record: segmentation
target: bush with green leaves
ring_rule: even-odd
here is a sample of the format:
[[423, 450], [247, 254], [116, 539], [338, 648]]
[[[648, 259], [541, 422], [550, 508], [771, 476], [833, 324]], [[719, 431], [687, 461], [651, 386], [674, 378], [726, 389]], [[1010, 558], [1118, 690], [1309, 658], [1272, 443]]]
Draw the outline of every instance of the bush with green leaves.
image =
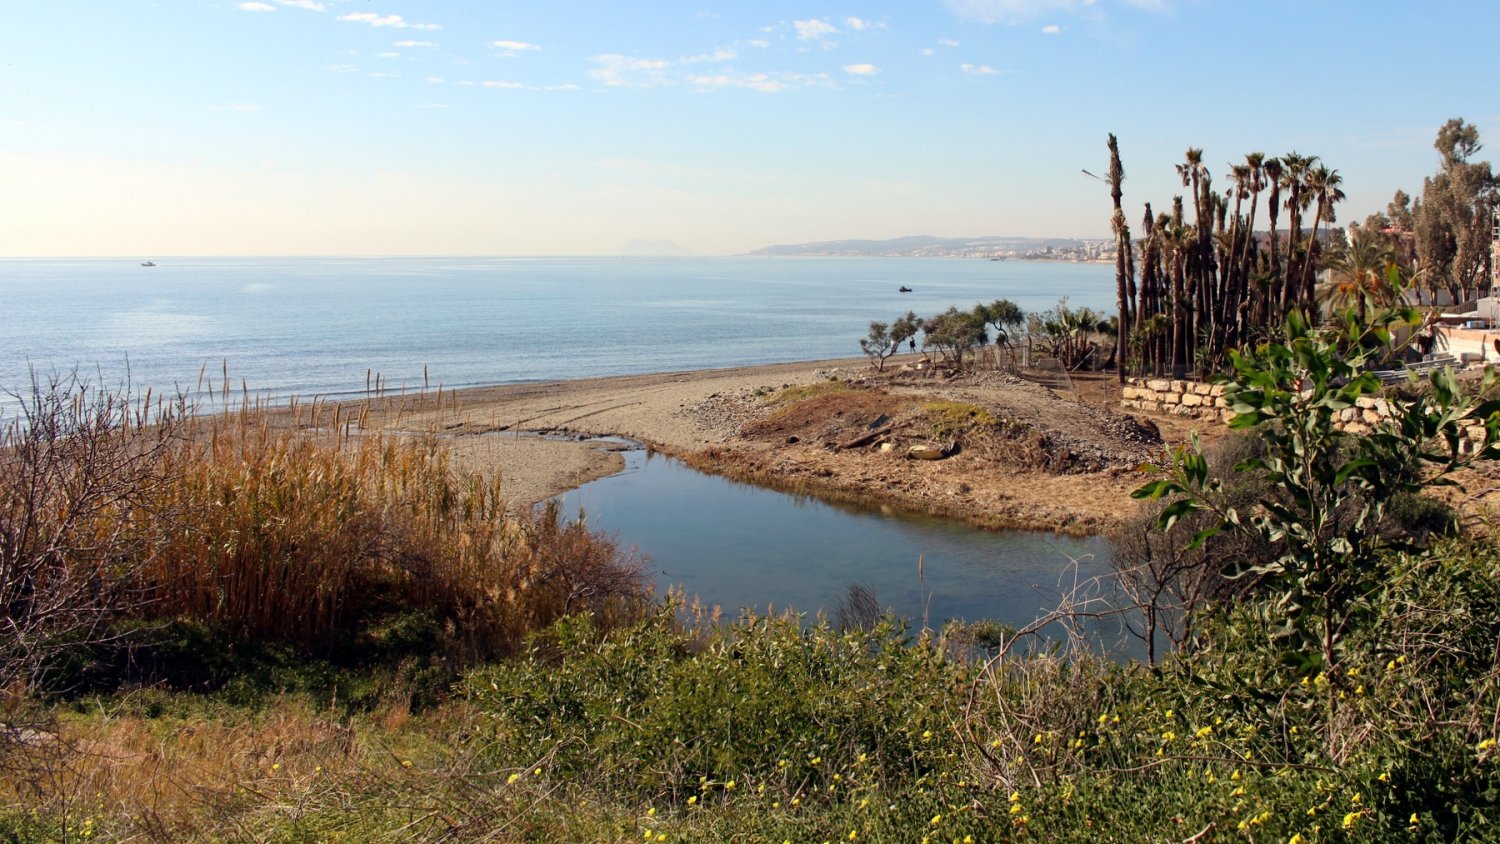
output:
[[[1243, 460], [1234, 471], [1259, 472], [1278, 493], [1247, 508], [1230, 504], [1223, 495], [1225, 478], [1212, 474], [1200, 447], [1178, 449], [1167, 477], [1147, 484], [1133, 493], [1138, 499], [1171, 499], [1158, 518], [1161, 529], [1169, 529], [1185, 515], [1206, 512], [1214, 516], [1189, 545], [1199, 545], [1226, 529], [1255, 535], [1280, 550], [1273, 560], [1263, 561], [1231, 557], [1223, 561], [1227, 577], [1252, 579], [1271, 603], [1267, 616], [1272, 639], [1309, 674], [1336, 669], [1339, 643], [1349, 630], [1358, 605], [1383, 583], [1381, 554], [1401, 547], [1406, 539], [1384, 530], [1388, 509], [1429, 487], [1452, 484], [1450, 474], [1477, 459], [1495, 456], [1500, 428], [1500, 402], [1481, 402], [1462, 393], [1449, 370], [1432, 373], [1431, 389], [1409, 398], [1388, 400], [1389, 414], [1368, 433], [1353, 436], [1338, 425], [1338, 414], [1380, 391], [1381, 383], [1366, 367], [1389, 353], [1393, 328], [1421, 322], [1415, 310], [1394, 310], [1381, 313], [1367, 325], [1346, 313], [1341, 326], [1317, 331], [1295, 312], [1287, 320], [1285, 341], [1231, 354], [1235, 374], [1225, 381], [1224, 397], [1235, 414], [1230, 426], [1236, 430], [1255, 429], [1265, 444], [1266, 455]], [[1484, 422], [1484, 441], [1471, 451], [1463, 445], [1464, 426], [1470, 419]]]

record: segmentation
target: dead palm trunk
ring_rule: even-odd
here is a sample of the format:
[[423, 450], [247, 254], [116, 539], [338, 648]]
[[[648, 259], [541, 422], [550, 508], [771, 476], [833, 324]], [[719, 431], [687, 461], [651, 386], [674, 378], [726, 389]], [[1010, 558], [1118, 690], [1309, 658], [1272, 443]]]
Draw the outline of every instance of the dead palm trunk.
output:
[[1109, 178], [1113, 208], [1112, 222], [1116, 240], [1117, 304], [1116, 370], [1118, 382], [1123, 384], [1126, 376], [1123, 356], [1119, 353], [1126, 345], [1130, 321], [1128, 289], [1131, 281], [1127, 272], [1130, 241], [1129, 231], [1122, 208], [1122, 192], [1121, 183], [1125, 175], [1119, 154], [1116, 136], [1111, 133], [1108, 137], [1108, 148], [1110, 152]]

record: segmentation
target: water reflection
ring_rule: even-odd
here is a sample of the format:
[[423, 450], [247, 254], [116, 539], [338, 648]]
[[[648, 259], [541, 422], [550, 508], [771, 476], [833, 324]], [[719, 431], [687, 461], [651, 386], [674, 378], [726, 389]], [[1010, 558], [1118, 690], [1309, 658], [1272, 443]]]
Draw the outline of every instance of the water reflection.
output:
[[[623, 545], [637, 547], [651, 557], [649, 569], [660, 592], [673, 585], [732, 615], [739, 609], [833, 613], [853, 583], [870, 586], [881, 607], [913, 621], [936, 626], [953, 619], [992, 619], [1020, 628], [1057, 606], [1062, 595], [1080, 583], [1109, 572], [1109, 549], [1103, 539], [1066, 537], [1047, 533], [982, 531], [940, 519], [885, 515], [849, 505], [833, 505], [805, 496], [794, 496], [697, 472], [665, 456], [634, 450], [625, 453], [626, 471], [585, 485], [561, 498], [564, 513], [583, 513], [592, 527], [616, 534]], [[1113, 649], [1120, 632], [1111, 628], [1105, 644]]]

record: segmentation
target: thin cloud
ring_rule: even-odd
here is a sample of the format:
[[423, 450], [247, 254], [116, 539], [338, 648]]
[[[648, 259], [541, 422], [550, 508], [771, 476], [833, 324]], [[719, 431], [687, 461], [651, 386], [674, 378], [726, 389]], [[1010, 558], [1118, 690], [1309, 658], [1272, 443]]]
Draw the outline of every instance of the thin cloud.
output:
[[1061, 28], [1059, 25], [1053, 24], [1042, 27], [1041, 32], [1053, 35], [1060, 34]]
[[237, 5], [239, 9], [248, 12], [272, 12], [276, 11], [275, 7], [263, 2], [244, 2]]
[[492, 46], [504, 51], [509, 55], [513, 55], [520, 52], [529, 51], [538, 51], [543, 49], [538, 45], [527, 42], [514, 40], [498, 40], [492, 42]]
[[375, 13], [365, 12], [358, 12], [339, 16], [337, 19], [341, 21], [367, 23], [376, 27], [386, 27], [398, 29], [410, 28], [420, 30], [436, 30], [441, 29], [441, 25], [426, 23], [413, 24], [406, 21], [399, 15], [392, 14], [383, 16]]
[[615, 54], [602, 54], [592, 59], [599, 66], [589, 72], [588, 76], [610, 87], [623, 87], [646, 88], [672, 84], [665, 72], [672, 64], [668, 61], [656, 59], [644, 59]]
[[737, 58], [737, 53], [734, 49], [718, 49], [712, 53], [684, 57], [679, 60], [679, 64], [686, 65], [702, 63], [717, 63], [729, 61]]
[[990, 76], [999, 75], [1001, 72], [989, 65], [977, 65], [965, 63], [960, 66], [961, 71], [966, 74], [980, 76]]
[[767, 48], [770, 46], [770, 42], [762, 39], [753, 39], [746, 42], [749, 46], [761, 49]]
[[277, 0], [280, 5], [299, 8], [319, 12], [326, 12], [326, 6], [321, 2], [314, 0]]
[[424, 79], [424, 81], [429, 84], [443, 84], [445, 80], [441, 77], [435, 76], [429, 76]]
[[834, 87], [833, 81], [825, 74], [773, 73], [758, 72], [740, 74], [689, 75], [686, 79], [687, 83], [702, 91], [714, 91], [729, 88], [747, 89], [767, 93], [777, 93], [795, 88]]
[[393, 43], [393, 47], [406, 48], [431, 48], [436, 46], [436, 42], [413, 40], [402, 40]]
[[328, 71], [336, 73], [350, 73], [358, 71], [358, 66], [347, 64], [338, 64], [336, 65], [331, 65], [326, 68]]
[[399, 52], [384, 52], [382, 53], [376, 54], [376, 58], [397, 58], [403, 55]]
[[939, 45], [950, 48], [956, 48], [960, 46], [960, 42], [954, 39], [948, 38], [938, 39]]
[[522, 89], [526, 86], [522, 83], [510, 81], [492, 80], [487, 80], [480, 83], [481, 87], [495, 89], [505, 89], [509, 90]]
[[858, 76], [871, 76], [879, 73], [878, 69], [875, 65], [868, 63], [859, 63], [857, 64], [843, 65], [842, 68], [847, 74]]
[[865, 31], [873, 29], [886, 29], [888, 25], [883, 22], [875, 22], [851, 16], [845, 18], [844, 23], [850, 30], [857, 31]]
[[802, 20], [792, 22], [796, 31], [798, 40], [807, 41], [821, 41], [830, 35], [838, 33], [838, 29], [826, 21], [818, 19]]

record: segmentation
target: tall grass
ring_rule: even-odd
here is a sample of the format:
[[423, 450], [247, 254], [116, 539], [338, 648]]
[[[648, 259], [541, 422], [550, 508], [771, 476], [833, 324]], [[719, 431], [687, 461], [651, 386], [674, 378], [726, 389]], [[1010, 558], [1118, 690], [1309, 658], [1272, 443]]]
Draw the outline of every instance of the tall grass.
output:
[[[0, 598], [39, 606], [35, 631], [0, 642], [0, 656], [12, 680], [42, 672], [60, 648], [96, 645], [108, 638], [107, 627], [124, 619], [153, 622], [188, 620], [236, 638], [283, 643], [314, 651], [348, 647], [374, 627], [401, 616], [424, 630], [432, 649], [456, 667], [518, 648], [524, 636], [571, 612], [591, 611], [606, 625], [636, 614], [648, 590], [636, 556], [549, 508], [507, 517], [499, 478], [458, 474], [436, 438], [354, 431], [355, 416], [313, 408], [314, 428], [301, 425], [299, 412], [250, 405], [218, 416], [195, 416], [185, 406], [150, 423], [122, 396], [67, 383], [37, 388], [33, 412], [0, 435]], [[39, 660], [31, 643], [44, 638], [58, 646]], [[66, 629], [47, 630], [49, 619], [70, 621]]]

